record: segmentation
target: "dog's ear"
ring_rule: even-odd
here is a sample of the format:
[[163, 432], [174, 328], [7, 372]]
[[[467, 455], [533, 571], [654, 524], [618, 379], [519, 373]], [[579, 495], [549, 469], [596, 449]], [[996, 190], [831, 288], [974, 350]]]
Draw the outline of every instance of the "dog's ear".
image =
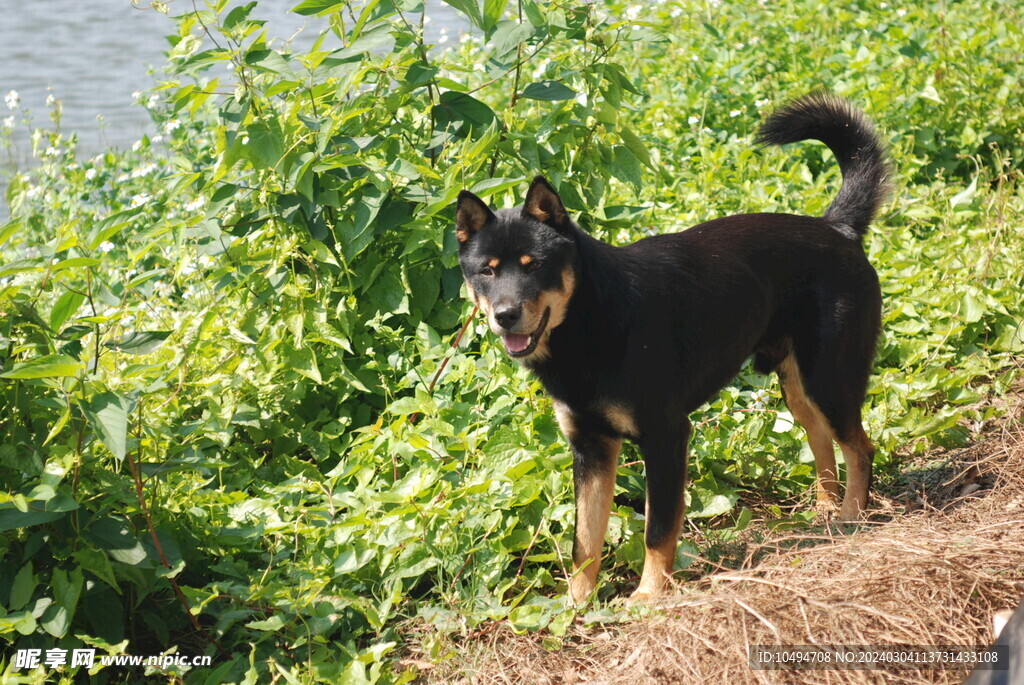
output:
[[527, 193], [523, 209], [523, 214], [556, 228], [564, 226], [568, 220], [568, 215], [558, 194], [543, 176], [537, 176], [533, 181]]
[[494, 218], [493, 212], [481, 199], [471, 192], [464, 190], [458, 194], [456, 217], [456, 236], [459, 243], [463, 244], [467, 242], [489, 221]]

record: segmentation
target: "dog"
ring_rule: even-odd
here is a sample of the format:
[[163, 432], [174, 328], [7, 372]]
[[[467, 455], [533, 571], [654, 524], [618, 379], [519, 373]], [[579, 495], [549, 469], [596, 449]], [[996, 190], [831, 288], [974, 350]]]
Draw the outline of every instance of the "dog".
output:
[[[735, 377], [749, 356], [760, 373], [777, 372], [787, 407], [806, 433], [815, 460], [817, 506], [837, 512], [839, 521], [857, 521], [868, 504], [874, 448], [862, 425], [861, 413], [881, 322], [881, 294], [877, 275], [866, 256], [861, 240], [889, 191], [890, 171], [884, 147], [871, 121], [844, 100], [824, 92], [797, 99], [769, 116], [758, 133], [758, 143], [779, 145], [812, 139], [826, 143], [838, 161], [843, 178], [840, 190], [821, 218], [777, 213], [744, 214], [715, 219], [679, 233], [649, 236], [627, 246], [614, 246], [587, 235], [571, 220], [555, 188], [541, 176], [532, 181], [522, 207], [495, 210], [465, 189], [458, 195], [455, 215], [460, 264], [468, 292], [511, 357], [530, 369], [552, 397], [556, 418], [572, 450], [576, 516], [570, 598], [577, 605], [586, 602], [596, 588], [601, 552], [611, 508], [621, 441], [630, 438], [640, 448], [646, 469], [645, 561], [641, 578], [630, 602], [650, 601], [664, 591], [671, 575], [685, 507], [686, 454], [691, 425], [687, 417]], [[841, 502], [833, 442], [838, 442], [846, 463], [846, 489]]]

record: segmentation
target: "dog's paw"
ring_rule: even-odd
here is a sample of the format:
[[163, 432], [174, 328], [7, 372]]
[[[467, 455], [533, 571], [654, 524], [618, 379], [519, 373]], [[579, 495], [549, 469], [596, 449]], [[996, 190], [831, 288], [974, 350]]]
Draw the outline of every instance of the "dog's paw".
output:
[[649, 605], [653, 605], [663, 597], [663, 593], [642, 587], [638, 587], [629, 597], [621, 601], [626, 607], [632, 607]]

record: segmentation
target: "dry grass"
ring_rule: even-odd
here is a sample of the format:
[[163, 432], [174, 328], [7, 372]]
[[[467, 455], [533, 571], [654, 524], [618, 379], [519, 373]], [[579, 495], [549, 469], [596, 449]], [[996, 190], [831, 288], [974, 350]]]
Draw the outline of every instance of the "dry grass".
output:
[[845, 644], [850, 645], [982, 645], [992, 641], [992, 614], [1017, 605], [1024, 594], [1024, 432], [1020, 419], [1023, 404], [1018, 400], [1001, 426], [971, 447], [946, 454], [944, 468], [906, 477], [902, 492], [880, 502], [894, 517], [847, 535], [841, 532], [814, 537], [777, 534], [750, 551], [740, 568], [723, 570], [677, 588], [679, 594], [651, 616], [608, 626], [575, 625], [552, 650], [552, 637], [514, 634], [507, 625], [499, 624], [458, 646], [456, 656], [423, 672], [432, 682], [495, 683], [829, 683], [960, 683], [967, 675], [965, 670], [752, 670], [748, 664], [749, 645]]

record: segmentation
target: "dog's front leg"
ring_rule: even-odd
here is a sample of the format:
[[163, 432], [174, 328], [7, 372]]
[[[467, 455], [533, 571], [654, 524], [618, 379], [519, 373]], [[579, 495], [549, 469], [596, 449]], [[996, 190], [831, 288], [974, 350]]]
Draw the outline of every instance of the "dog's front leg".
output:
[[684, 419], [682, 425], [672, 426], [666, 425], [653, 432], [646, 433], [641, 441], [641, 450], [645, 459], [647, 487], [645, 539], [646, 556], [640, 583], [630, 598], [631, 603], [649, 601], [663, 592], [672, 574], [678, 538], [685, 510], [685, 490], [687, 469], [686, 456], [690, 427], [689, 421]]
[[574, 456], [573, 465], [576, 511], [576, 520], [573, 550], [573, 574], [569, 584], [570, 600], [577, 606], [584, 604], [595, 589], [600, 565], [601, 553], [612, 504], [618, 456], [621, 448], [621, 439], [601, 432], [576, 415], [564, 405], [556, 403], [556, 415], [560, 425], [570, 444]]

